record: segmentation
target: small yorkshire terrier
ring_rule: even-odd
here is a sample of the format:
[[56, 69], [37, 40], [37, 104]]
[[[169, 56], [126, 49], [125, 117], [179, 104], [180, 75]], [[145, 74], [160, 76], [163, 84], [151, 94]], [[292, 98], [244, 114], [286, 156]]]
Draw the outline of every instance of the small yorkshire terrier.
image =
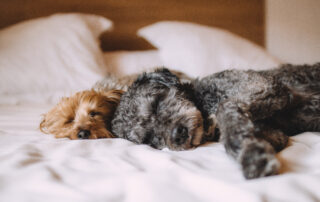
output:
[[[56, 106], [43, 116], [43, 118], [40, 124], [40, 129], [43, 133], [55, 135], [56, 138], [85, 139], [110, 138], [114, 137], [110, 131], [112, 118], [117, 107], [120, 101], [121, 96], [133, 82], [137, 78], [138, 74], [128, 75], [130, 76], [118, 77], [111, 75], [106, 76], [103, 80], [99, 81], [94, 85], [92, 90], [81, 91], [69, 97], [64, 97]], [[191, 78], [181, 72], [175, 71], [171, 71], [183, 81], [191, 81]]]
[[40, 130], [45, 133], [53, 134], [57, 138], [84, 139], [110, 138], [114, 137], [110, 131], [110, 123], [115, 110], [120, 100], [121, 95], [125, 91], [119, 90], [102, 91], [90, 90], [79, 92], [70, 97], [62, 98], [60, 102], [55, 107], [45, 114], [41, 123], [40, 124]]

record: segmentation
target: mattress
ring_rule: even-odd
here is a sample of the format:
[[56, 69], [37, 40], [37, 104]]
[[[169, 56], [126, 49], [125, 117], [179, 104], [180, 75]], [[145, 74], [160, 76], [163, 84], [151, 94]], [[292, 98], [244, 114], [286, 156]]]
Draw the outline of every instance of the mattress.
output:
[[252, 180], [244, 180], [239, 165], [225, 153], [223, 146], [219, 143], [210, 143], [188, 151], [173, 151], [157, 150], [145, 145], [136, 145], [126, 140], [120, 139], [79, 140], [57, 139], [50, 135], [43, 134], [39, 131], [38, 126], [42, 114], [52, 107], [51, 105], [1, 105], [0, 110], [0, 201], [89, 201], [208, 201], [245, 201], [249, 202], [262, 201], [319, 201], [320, 197], [320, 134], [307, 132], [290, 138], [290, 145], [278, 154], [283, 164], [282, 174], [275, 176]]

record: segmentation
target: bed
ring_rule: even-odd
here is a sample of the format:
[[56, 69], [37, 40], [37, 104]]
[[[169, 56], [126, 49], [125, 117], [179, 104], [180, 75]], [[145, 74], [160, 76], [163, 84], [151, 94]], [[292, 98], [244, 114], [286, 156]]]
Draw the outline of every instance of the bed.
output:
[[15, 0], [0, 2], [0, 201], [84, 201], [207, 201], [244, 201], [248, 202], [273, 201], [320, 201], [320, 134], [312, 132], [303, 133], [290, 138], [289, 146], [277, 155], [283, 164], [280, 175], [252, 180], [245, 180], [237, 163], [225, 153], [223, 146], [219, 143], [206, 144], [192, 150], [179, 152], [163, 150], [159, 151], [145, 145], [136, 145], [126, 140], [118, 139], [78, 140], [56, 139], [51, 135], [42, 134], [39, 130], [41, 115], [48, 111], [63, 96], [67, 96], [79, 90], [89, 89], [96, 81], [111, 73], [121, 76], [139, 72], [158, 66], [165, 66], [182, 71], [193, 77], [199, 77], [229, 68], [248, 69], [269, 69], [282, 63], [264, 50], [264, 2], [256, 0], [236, 1], [148, 1], [144, 0], [124, 1], [65, 1]]

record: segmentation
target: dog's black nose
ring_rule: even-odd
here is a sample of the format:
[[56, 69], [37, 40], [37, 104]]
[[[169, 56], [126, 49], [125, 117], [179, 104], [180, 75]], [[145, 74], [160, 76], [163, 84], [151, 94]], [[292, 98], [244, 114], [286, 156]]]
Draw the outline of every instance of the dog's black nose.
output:
[[88, 139], [90, 135], [90, 131], [88, 130], [80, 130], [78, 134], [78, 138], [81, 139]]
[[186, 127], [182, 126], [177, 126], [179, 127], [174, 128], [173, 133], [172, 131], [171, 138], [172, 142], [178, 145], [184, 144], [188, 137], [188, 129]]

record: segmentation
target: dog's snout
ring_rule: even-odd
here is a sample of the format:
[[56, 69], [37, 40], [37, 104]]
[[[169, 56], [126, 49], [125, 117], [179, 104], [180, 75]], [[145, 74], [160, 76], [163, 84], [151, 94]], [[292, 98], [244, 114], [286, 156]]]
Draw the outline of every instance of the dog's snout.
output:
[[182, 126], [179, 126], [175, 128], [174, 129], [172, 132], [171, 139], [175, 144], [179, 145], [184, 144], [188, 137], [188, 129], [186, 127]]
[[88, 139], [90, 135], [90, 131], [88, 130], [80, 130], [78, 134], [78, 138], [81, 139]]

